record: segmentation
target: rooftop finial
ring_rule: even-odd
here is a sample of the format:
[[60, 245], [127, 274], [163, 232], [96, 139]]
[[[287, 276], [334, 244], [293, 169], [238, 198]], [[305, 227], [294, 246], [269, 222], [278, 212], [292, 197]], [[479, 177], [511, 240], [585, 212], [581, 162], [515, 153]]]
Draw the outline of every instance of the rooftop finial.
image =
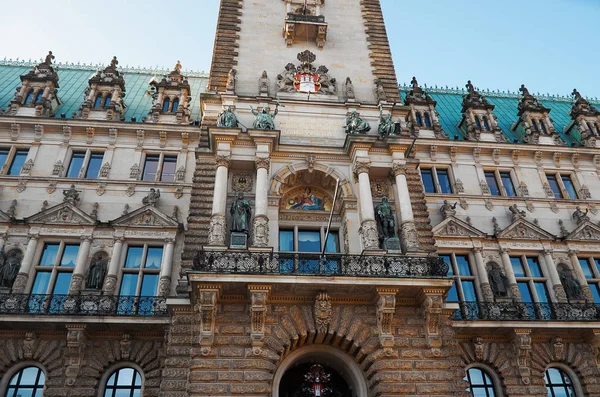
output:
[[115, 56], [114, 55], [110, 63], [110, 67], [114, 69], [117, 67], [118, 63], [117, 57]]
[[471, 81], [472, 80], [468, 80], [468, 81], [465, 87], [466, 87], [467, 91], [470, 93], [474, 91], [474, 87]]
[[411, 84], [414, 90], [415, 89], [419, 88], [419, 86], [417, 80], [415, 76], [414, 75], [411, 81]]
[[178, 60], [174, 68], [174, 71], [178, 73], [182, 72], [181, 71], [182, 66], [179, 60]]
[[578, 100], [582, 99], [582, 97], [580, 93], [579, 93], [577, 89], [574, 89], [571, 95], [575, 97], [576, 100]]
[[52, 60], [56, 58], [55, 57], [52, 52], [53, 51], [49, 51], [48, 55], [45, 57], [45, 61], [43, 63], [49, 66], [52, 64]]
[[528, 90], [525, 86], [523, 83], [519, 89], [520, 92], [522, 92], [523, 96], [529, 96], [531, 95]]

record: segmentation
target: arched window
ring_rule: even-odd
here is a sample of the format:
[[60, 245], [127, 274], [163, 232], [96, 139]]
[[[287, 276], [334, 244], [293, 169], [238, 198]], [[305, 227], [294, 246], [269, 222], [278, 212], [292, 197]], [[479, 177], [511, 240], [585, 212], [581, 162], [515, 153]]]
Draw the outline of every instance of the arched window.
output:
[[172, 110], [170, 111], [175, 112], [176, 112], [178, 108], [179, 103], [179, 99], [178, 98], [174, 98], [172, 105]]
[[165, 98], [164, 100], [162, 109], [163, 113], [167, 113], [169, 110], [170, 103], [170, 99], [169, 98]]
[[125, 367], [117, 370], [111, 374], [105, 386], [103, 397], [140, 397], [142, 388], [142, 379], [140, 373], [134, 369], [129, 367]]
[[476, 116], [475, 119], [476, 126], [479, 130], [480, 129], [482, 128], [480, 120], [478, 116]]
[[41, 90], [39, 90], [36, 96], [36, 98], [35, 102], [38, 103], [42, 100], [43, 95], [43, 91]]
[[30, 104], [33, 97], [33, 90], [29, 90], [26, 96], [24, 103], [26, 105]]
[[485, 370], [478, 368], [474, 367], [467, 370], [467, 375], [465, 379], [469, 384], [467, 391], [470, 394], [475, 397], [496, 397], [495, 387], [491, 378]]
[[109, 106], [111, 102], [112, 98], [112, 97], [109, 93], [105, 98], [104, 101], [104, 108], [110, 107]]
[[417, 127], [418, 126], [423, 126], [423, 124], [422, 117], [420, 112], [416, 112], [415, 114]]
[[484, 116], [483, 118], [483, 122], [485, 131], [490, 131], [490, 127], [489, 125], [488, 118]]
[[559, 368], [554, 367], [548, 368], [545, 372], [545, 380], [546, 386], [548, 393], [548, 397], [577, 397], [573, 383], [571, 379], [567, 373]]
[[427, 128], [431, 128], [431, 126], [432, 126], [430, 117], [429, 113], [426, 112], [424, 115], [424, 119], [425, 127]]
[[98, 109], [101, 108], [102, 104], [102, 95], [100, 94], [98, 94], [95, 99], [94, 104], [94, 108]]
[[45, 374], [40, 368], [33, 366], [23, 368], [19, 371], [10, 379], [5, 396], [6, 397], [31, 396], [41, 396], [45, 382]]

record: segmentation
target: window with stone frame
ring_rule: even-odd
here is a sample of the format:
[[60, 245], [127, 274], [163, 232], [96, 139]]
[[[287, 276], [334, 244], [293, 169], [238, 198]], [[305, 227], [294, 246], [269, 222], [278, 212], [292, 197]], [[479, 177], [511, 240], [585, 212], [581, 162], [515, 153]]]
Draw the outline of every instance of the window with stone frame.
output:
[[545, 371], [545, 376], [544, 376], [546, 388], [548, 393], [548, 397], [577, 397], [572, 379], [562, 368], [551, 367]]
[[550, 309], [547, 304], [551, 302], [549, 291], [547, 286], [548, 278], [545, 273], [541, 262], [539, 256], [531, 255], [520, 255], [518, 256], [510, 256], [511, 265], [515, 276], [521, 297], [523, 303], [533, 304], [528, 306], [529, 315], [536, 318], [541, 317], [541, 318], [550, 319]]
[[76, 178], [95, 179], [99, 177], [100, 169], [101, 169], [104, 156], [104, 152], [93, 151], [89, 149], [85, 150], [73, 150], [66, 176], [68, 178]]
[[20, 175], [21, 170], [26, 161], [30, 149], [24, 148], [18, 148], [13, 146], [8, 148], [0, 148], [0, 170], [2, 170], [2, 174], [12, 176], [16, 176]]
[[117, 310], [119, 314], [126, 314], [151, 315], [154, 310], [155, 298], [158, 293], [158, 287], [163, 254], [163, 247], [153, 246], [146, 244], [132, 245], [128, 245], [126, 256], [121, 271], [121, 278], [119, 292], [119, 305]]
[[467, 389], [467, 393], [474, 397], [496, 397], [495, 388], [493, 381], [491, 377], [485, 370], [475, 367], [474, 367], [467, 370], [467, 375], [465, 378], [469, 385], [469, 388]]
[[443, 259], [449, 266], [448, 276], [452, 276], [454, 279], [454, 283], [448, 294], [447, 299], [448, 302], [474, 302], [478, 301], [475, 287], [476, 279], [473, 271], [473, 267], [467, 254], [459, 254], [451, 253], [449, 254], [440, 254], [439, 257]]
[[585, 258], [579, 257], [580, 266], [586, 279], [591, 291], [595, 303], [600, 303], [600, 256], [597, 257], [589, 257]]
[[[290, 228], [281, 227], [279, 231], [280, 271], [283, 273], [290, 273], [294, 272], [315, 274], [313, 273], [334, 273], [339, 270], [340, 262], [339, 257], [326, 255], [324, 263], [320, 258], [320, 254], [324, 249], [325, 253], [336, 254], [341, 252], [340, 243], [339, 232], [335, 230], [330, 231], [325, 244], [326, 229], [325, 225], [319, 228], [301, 228], [295, 226]], [[298, 256], [294, 253], [302, 253]]]
[[420, 167], [421, 179], [426, 193], [430, 193], [453, 194], [452, 184], [453, 186], [453, 180], [452, 173], [449, 167], [441, 167], [433, 166], [431, 167]]
[[126, 367], [125, 368], [121, 368], [113, 372], [108, 379], [104, 388], [104, 397], [140, 397], [142, 390], [142, 378], [139, 372], [132, 368]]
[[42, 396], [45, 383], [45, 374], [41, 369], [35, 366], [28, 366], [23, 368], [13, 375], [8, 383], [5, 395], [5, 397], [37, 397]]
[[572, 173], [560, 173], [546, 173], [547, 182], [555, 198], [570, 199], [579, 199], [573, 177]]
[[496, 169], [494, 170], [484, 170], [485, 179], [490, 190], [490, 194], [493, 196], [507, 196], [512, 197], [517, 196], [515, 185], [512, 173], [510, 170], [502, 170]]
[[161, 153], [159, 154], [147, 154], [144, 161], [144, 165], [142, 175], [142, 181], [149, 181], [174, 182], [175, 180], [177, 164], [177, 156], [167, 155]]

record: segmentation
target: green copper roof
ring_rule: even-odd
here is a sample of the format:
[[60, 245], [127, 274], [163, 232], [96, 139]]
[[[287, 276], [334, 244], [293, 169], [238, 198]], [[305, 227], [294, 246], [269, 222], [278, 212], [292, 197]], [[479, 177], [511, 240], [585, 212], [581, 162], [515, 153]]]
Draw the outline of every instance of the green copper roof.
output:
[[[105, 68], [100, 65], [90, 66], [82, 65], [63, 65], [59, 64], [54, 66], [59, 76], [59, 82], [58, 97], [62, 103], [55, 113], [58, 119], [63, 112], [68, 118], [79, 109], [84, 97], [84, 92], [88, 85], [88, 80], [97, 70]], [[152, 99], [146, 92], [149, 82], [154, 77], [159, 80], [170, 71], [162, 70], [119, 68], [120, 72], [124, 74], [126, 94], [123, 102], [127, 105], [126, 114], [126, 121], [130, 121], [133, 116], [140, 122], [143, 116], [147, 116], [150, 109]], [[20, 76], [31, 70], [35, 63], [26, 62], [0, 61], [0, 109], [6, 109], [9, 103], [14, 97], [16, 88], [21, 85]], [[188, 79], [191, 89], [191, 120], [201, 120], [200, 94], [205, 92], [209, 76], [203, 73], [193, 72], [182, 72]]]
[[[451, 140], [465, 140], [458, 126], [462, 118], [462, 101], [467, 92], [461, 89], [452, 89], [434, 88], [423, 86], [423, 88], [437, 103], [436, 109], [439, 115], [441, 125]], [[504, 134], [511, 143], [519, 141], [510, 128], [512, 124], [518, 120], [518, 105], [519, 99], [517, 93], [498, 92], [479, 90], [479, 93], [485, 96], [489, 103], [495, 105], [494, 113]], [[563, 133], [565, 127], [569, 125], [571, 121], [570, 113], [573, 101], [568, 97], [554, 96], [535, 94], [542, 104], [551, 109], [550, 116], [554, 122], [555, 129], [567, 143], [571, 144], [573, 141]], [[410, 87], [406, 85], [400, 87], [401, 95], [403, 100]], [[598, 100], [589, 100], [596, 105]]]

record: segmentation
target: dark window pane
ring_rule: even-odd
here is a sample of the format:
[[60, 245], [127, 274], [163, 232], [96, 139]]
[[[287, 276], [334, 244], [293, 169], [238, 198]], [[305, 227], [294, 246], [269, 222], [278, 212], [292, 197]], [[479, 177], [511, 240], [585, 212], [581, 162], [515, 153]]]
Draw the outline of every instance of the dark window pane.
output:
[[52, 293], [55, 295], [66, 295], [69, 291], [69, 287], [71, 280], [72, 272], [58, 272]]
[[332, 232], [330, 231], [325, 245], [326, 247], [325, 252], [332, 253], [336, 253], [340, 252], [338, 232]]
[[496, 174], [492, 171], [486, 171], [485, 174], [486, 181], [489, 187], [491, 195], [495, 196], [499, 196], [500, 192], [495, 175]]
[[178, 98], [175, 98], [173, 101], [172, 106], [171, 112], [172, 110], [172, 112], [176, 112], [178, 109], [179, 102]]
[[512, 180], [509, 172], [501, 172], [500, 175], [501, 180], [507, 196], [516, 196], [516, 194]]
[[580, 261], [579, 262], [582, 270], [586, 278], [590, 279], [595, 278], [594, 274], [591, 267], [589, 260], [586, 258], [582, 258], [578, 260]]
[[543, 274], [540, 265], [538, 257], [528, 257], [526, 258], [530, 273], [532, 277], [543, 277]]
[[102, 102], [102, 95], [100, 94], [98, 94], [95, 99], [94, 106], [94, 108], [98, 109], [101, 108]]
[[438, 170], [437, 172], [439, 184], [440, 184], [441, 192], [442, 193], [448, 194], [452, 193], [450, 181], [449, 177], [448, 172], [447, 170]]
[[147, 255], [146, 259], [145, 268], [155, 269], [159, 269], [161, 264], [163, 248], [161, 247], [149, 247], [147, 251]]
[[2, 168], [6, 162], [7, 159], [9, 154], [9, 150], [7, 149], [0, 149], [0, 168]]
[[595, 263], [596, 269], [600, 274], [600, 259], [595, 259], [594, 261]]
[[76, 262], [79, 247], [78, 245], [74, 245], [68, 244], [70, 245], [65, 245], [64, 250], [60, 264], [60, 266], [67, 267], [74, 267]]
[[39, 265], [42, 266], [54, 266], [59, 247], [59, 245], [57, 244], [45, 244], [41, 259]]
[[547, 134], [547, 131], [546, 126], [544, 121], [540, 119], [539, 122], [541, 130], [544, 134]]
[[175, 157], [167, 157], [165, 156], [163, 160], [163, 165], [161, 173], [161, 181], [169, 182], [173, 182], [175, 179], [176, 168], [177, 158]]
[[550, 187], [554, 194], [555, 198], [563, 198], [562, 193], [559, 186], [555, 175], [547, 175], [547, 179]]
[[159, 275], [157, 274], [147, 274], [143, 276], [141, 291], [140, 292], [140, 296], [155, 296], [157, 288]]
[[536, 292], [537, 293], [539, 302], [545, 303], [549, 302], [548, 291], [546, 287], [546, 283], [544, 282], [535, 282], [534, 285]]
[[170, 100], [169, 98], [166, 98], [163, 103], [163, 107], [162, 109], [163, 113], [169, 112]]
[[490, 128], [489, 123], [487, 119], [488, 118], [484, 118], [484, 128], [486, 131], [490, 131]]
[[320, 252], [321, 250], [320, 231], [298, 231], [298, 252]]
[[119, 296], [136, 296], [136, 290], [138, 278], [138, 274], [123, 274]]
[[426, 128], [431, 128], [432, 124], [431, 123], [431, 119], [429, 113], [425, 113], [424, 116], [424, 123]]
[[128, 247], [127, 254], [125, 262], [125, 268], [140, 268], [141, 264], [142, 257], [143, 251], [143, 247], [135, 247], [132, 246]]
[[89, 179], [93, 179], [98, 178], [100, 170], [102, 166], [103, 154], [101, 153], [92, 153], [90, 158], [85, 176], [85, 178]]
[[38, 103], [42, 100], [43, 96], [43, 90], [41, 90], [37, 93], [36, 97], [36, 101], [34, 102]]
[[455, 281], [452, 286], [448, 293], [447, 300], [449, 302], [457, 302], [459, 301], [458, 296], [456, 285], [456, 282], [458, 281]]
[[8, 175], [12, 176], [21, 174], [20, 173], [21, 169], [23, 166], [26, 160], [28, 154], [28, 150], [17, 150], [13, 158], [12, 163], [8, 171]]
[[69, 167], [67, 173], [67, 178], [78, 178], [85, 159], [85, 153], [73, 153]]
[[532, 296], [531, 293], [529, 286], [527, 282], [519, 282], [517, 283], [521, 296], [521, 298], [522, 302], [527, 303], [533, 302]]
[[469, 264], [468, 256], [462, 255], [457, 255], [455, 256], [459, 274], [462, 276], [471, 276], [472, 274]]
[[430, 169], [421, 169], [421, 174], [425, 192], [430, 193], [435, 193], [435, 184], [433, 179], [432, 170]]
[[47, 294], [51, 276], [52, 273], [49, 270], [44, 272], [37, 272], [33, 285], [31, 292], [31, 294], [43, 294], [41, 295]]
[[417, 126], [421, 126], [423, 125], [422, 121], [422, 117], [420, 113], [418, 112], [417, 111], [415, 115], [416, 117], [416, 122]]
[[598, 284], [591, 284], [590, 287], [591, 292], [595, 303], [600, 303], [600, 292]]
[[479, 129], [481, 129], [481, 123], [479, 117], [475, 117], [476, 128], [477, 127]]
[[104, 102], [104, 106], [105, 108], [109, 107], [110, 103], [111, 103], [112, 99], [111, 95], [107, 95], [105, 98]]
[[447, 263], [449, 267], [448, 276], [450, 276], [454, 274], [454, 271], [451, 260], [451, 256], [449, 255], [439, 255], [439, 258], [443, 259], [444, 262]]
[[30, 104], [33, 96], [33, 90], [30, 90], [27, 94], [25, 100], [24, 99], [24, 104], [26, 105]]
[[467, 302], [476, 302], [477, 300], [474, 283], [473, 281], [462, 281], [461, 285], [463, 290], [464, 300]]
[[145, 162], [143, 173], [143, 177], [142, 180], [147, 181], [156, 181], [156, 175], [158, 168], [159, 160], [159, 156], [147, 156]]
[[569, 198], [574, 199], [578, 199], [577, 194], [574, 185], [570, 176], [566, 176], [564, 175], [562, 176], [561, 176], [563, 184], [569, 196]]
[[294, 232], [291, 230], [280, 230], [279, 235], [279, 250], [283, 252], [289, 252], [294, 251]]
[[513, 270], [515, 277], [525, 277], [525, 274], [524, 269], [522, 265], [521, 257], [510, 257], [510, 259]]

